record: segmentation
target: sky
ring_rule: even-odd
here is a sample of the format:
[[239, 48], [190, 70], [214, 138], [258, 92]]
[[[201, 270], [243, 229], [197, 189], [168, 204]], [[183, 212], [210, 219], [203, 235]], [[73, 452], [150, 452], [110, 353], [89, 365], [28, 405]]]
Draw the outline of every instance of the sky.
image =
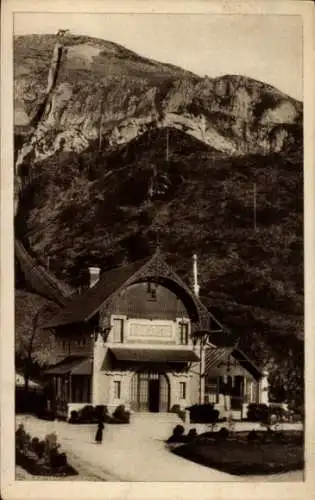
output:
[[72, 13], [39, 13], [14, 13], [14, 31], [15, 35], [39, 33], [55, 33], [60, 29], [69, 29], [72, 33], [92, 36], [119, 43], [143, 56], [180, 66], [201, 76], [217, 77], [226, 74], [240, 74], [268, 83], [298, 100], [303, 100], [302, 55], [302, 22], [298, 16], [271, 15], [163, 14], [132, 14], [110, 13], [106, 14]]

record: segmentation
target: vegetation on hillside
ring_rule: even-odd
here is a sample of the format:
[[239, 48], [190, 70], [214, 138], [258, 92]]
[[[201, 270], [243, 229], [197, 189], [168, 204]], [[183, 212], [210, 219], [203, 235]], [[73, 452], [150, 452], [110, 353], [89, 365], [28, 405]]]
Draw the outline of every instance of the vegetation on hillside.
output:
[[[181, 276], [189, 282], [191, 274], [191, 257], [194, 252], [198, 253], [201, 291], [209, 306], [222, 322], [240, 336], [242, 346], [260, 364], [269, 364], [272, 373], [271, 380], [288, 392], [298, 379], [301, 384], [303, 369], [303, 347], [299, 339], [303, 338], [303, 319], [302, 192], [303, 188], [302, 169], [297, 154], [241, 157], [232, 159], [175, 130], [169, 130], [169, 155], [167, 160], [165, 154], [166, 130], [149, 133], [112, 154], [92, 150], [80, 155], [62, 153], [37, 166], [32, 181], [25, 190], [20, 209], [22, 220], [18, 226], [20, 237], [28, 240], [39, 257], [49, 256], [52, 270], [61, 278], [76, 286], [84, 284], [88, 265], [98, 265], [104, 269], [148, 255], [154, 251], [157, 231], [160, 231], [160, 240], [165, 257]], [[257, 191], [256, 208], [256, 230], [254, 226], [253, 191], [254, 183]], [[284, 335], [286, 339], [285, 348], [282, 339]]]

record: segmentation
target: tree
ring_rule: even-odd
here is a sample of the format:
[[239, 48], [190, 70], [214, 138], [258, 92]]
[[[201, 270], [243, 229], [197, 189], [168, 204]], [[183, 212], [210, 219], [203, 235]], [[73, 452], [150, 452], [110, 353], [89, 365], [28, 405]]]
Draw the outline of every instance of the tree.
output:
[[28, 391], [30, 377], [36, 365], [42, 367], [50, 362], [54, 362], [52, 355], [54, 340], [54, 336], [50, 330], [43, 329], [42, 327], [47, 320], [60, 309], [56, 304], [37, 295], [21, 291], [16, 291], [16, 307], [15, 322], [16, 326], [15, 345], [16, 356], [20, 368], [23, 373], [25, 380], [25, 390]]

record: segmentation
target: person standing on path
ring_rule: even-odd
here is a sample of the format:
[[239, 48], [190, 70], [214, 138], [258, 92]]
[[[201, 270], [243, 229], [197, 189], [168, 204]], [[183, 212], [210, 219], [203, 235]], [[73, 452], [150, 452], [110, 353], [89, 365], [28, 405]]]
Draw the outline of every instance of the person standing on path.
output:
[[104, 425], [102, 419], [100, 419], [98, 423], [98, 426], [95, 438], [95, 440], [97, 444], [101, 444], [102, 442], [103, 437], [103, 433]]

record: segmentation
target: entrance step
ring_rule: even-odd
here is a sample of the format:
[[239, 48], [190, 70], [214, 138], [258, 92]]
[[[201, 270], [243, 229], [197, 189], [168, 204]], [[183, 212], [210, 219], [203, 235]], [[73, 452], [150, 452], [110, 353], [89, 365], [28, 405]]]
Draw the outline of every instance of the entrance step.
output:
[[241, 411], [239, 410], [228, 410], [230, 411], [226, 411], [224, 416], [227, 418], [230, 418], [228, 417], [232, 416], [233, 420], [241, 420]]
[[134, 412], [132, 415], [132, 419], [135, 423], [148, 422], [153, 422], [158, 425], [158, 424], [167, 422], [176, 424], [182, 421], [178, 415], [178, 414], [174, 413], [170, 413], [164, 412], [165, 413], [138, 412]]

